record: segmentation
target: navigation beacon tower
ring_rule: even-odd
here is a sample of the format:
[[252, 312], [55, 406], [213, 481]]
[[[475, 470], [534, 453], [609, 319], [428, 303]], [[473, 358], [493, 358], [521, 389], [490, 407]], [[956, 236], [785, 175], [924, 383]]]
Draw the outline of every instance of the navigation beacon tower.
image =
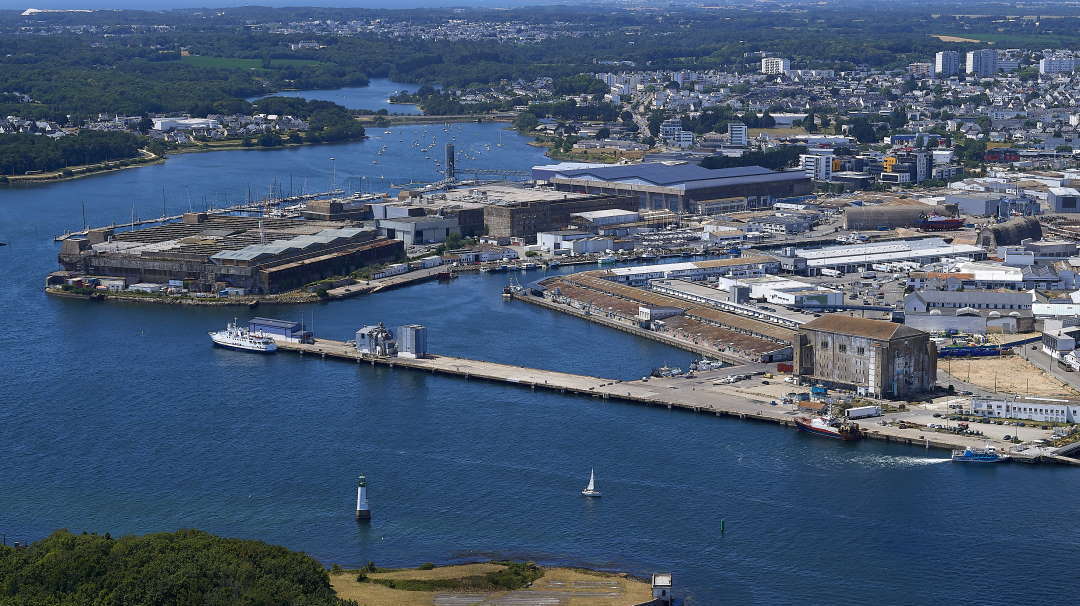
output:
[[367, 498], [366, 478], [362, 473], [358, 478], [357, 490], [356, 521], [365, 521], [370, 520], [371, 514]]

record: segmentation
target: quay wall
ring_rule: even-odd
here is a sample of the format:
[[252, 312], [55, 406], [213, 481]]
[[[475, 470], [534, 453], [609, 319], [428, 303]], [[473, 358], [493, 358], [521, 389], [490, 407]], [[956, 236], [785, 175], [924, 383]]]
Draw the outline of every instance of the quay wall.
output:
[[[627, 381], [522, 367], [476, 360], [437, 355], [417, 359], [373, 356], [361, 354], [351, 345], [341, 341], [318, 339], [312, 344], [278, 342], [279, 350], [322, 359], [331, 358], [362, 364], [402, 367], [414, 370], [517, 385], [523, 387], [568, 393], [708, 414], [727, 416], [794, 426], [794, 415], [788, 410], [730, 395], [702, 398], [702, 392], [688, 392], [686, 388], [666, 389], [663, 380], [654, 379], [650, 382]], [[866, 438], [898, 443], [929, 449], [960, 449], [970, 446], [982, 446], [986, 440], [956, 435], [927, 432], [917, 435], [902, 433], [909, 430], [882, 426], [873, 428], [864, 427], [863, 434]], [[1016, 457], [1025, 462], [1050, 462], [1080, 465], [1080, 461], [1061, 457], [1025, 457]]]

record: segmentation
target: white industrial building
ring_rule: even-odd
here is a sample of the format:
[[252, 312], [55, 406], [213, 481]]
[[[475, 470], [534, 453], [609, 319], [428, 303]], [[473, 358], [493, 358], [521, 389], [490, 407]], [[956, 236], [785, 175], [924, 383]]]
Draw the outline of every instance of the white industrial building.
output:
[[570, 214], [571, 218], [579, 218], [585, 223], [595, 226], [600, 226], [613, 225], [636, 222], [640, 220], [640, 213], [633, 211], [613, 209], [603, 210], [574, 213]]
[[994, 418], [1023, 419], [1041, 422], [1076, 423], [1080, 422], [1080, 401], [1053, 398], [1035, 397], [996, 397], [992, 398], [973, 398], [971, 402], [972, 414]]
[[736, 286], [749, 286], [751, 298], [787, 306], [811, 305], [834, 306], [842, 305], [844, 300], [842, 292], [786, 277], [771, 275], [740, 279], [718, 278], [718, 288], [728, 290]]
[[756, 256], [694, 262], [687, 262], [613, 268], [608, 270], [610, 275], [605, 277], [614, 281], [636, 285], [640, 285], [655, 279], [670, 279], [703, 280], [714, 277], [726, 276], [751, 277], [780, 272], [780, 262], [774, 258], [766, 256]]
[[152, 119], [154, 130], [165, 131], [172, 129], [181, 130], [216, 129], [220, 127], [220, 123], [216, 120], [201, 118], [187, 118], [177, 117], [175, 118], [156, 118]]
[[877, 264], [910, 261], [922, 264], [937, 262], [950, 257], [981, 259], [985, 257], [985, 252], [981, 247], [963, 244], [948, 244], [941, 237], [911, 240], [901, 240], [879, 243], [875, 243], [832, 246], [814, 249], [800, 249], [795, 252], [795, 256], [806, 259], [807, 268], [812, 272], [827, 268], [851, 271]]

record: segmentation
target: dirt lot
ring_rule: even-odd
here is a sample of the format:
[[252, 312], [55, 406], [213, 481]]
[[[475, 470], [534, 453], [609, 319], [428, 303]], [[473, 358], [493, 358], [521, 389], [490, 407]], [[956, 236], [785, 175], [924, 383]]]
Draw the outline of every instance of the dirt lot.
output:
[[[545, 574], [528, 588], [516, 591], [485, 594], [485, 600], [477, 605], [511, 603], [517, 606], [537, 606], [557, 603], [561, 606], [629, 606], [647, 601], [651, 596], [649, 583], [620, 575], [565, 568], [545, 568]], [[456, 594], [444, 592], [407, 591], [392, 589], [377, 583], [360, 583], [355, 580], [357, 571], [331, 575], [331, 583], [340, 598], [355, 600], [365, 606], [431, 606], [435, 604], [470, 603], [460, 601]], [[436, 568], [428, 571], [410, 570], [368, 574], [372, 578], [433, 580], [458, 578], [488, 573], [502, 568], [499, 564], [481, 563]]]
[[930, 35], [930, 36], [938, 39], [943, 42], [966, 43], [977, 43], [982, 41], [976, 39], [968, 38], [946, 35]]
[[962, 381], [968, 382], [983, 388], [1008, 393], [1021, 393], [1034, 396], [1076, 396], [1080, 394], [1074, 389], [1037, 368], [1022, 358], [1015, 356], [971, 358], [953, 360], [941, 358], [938, 362], [938, 368]]

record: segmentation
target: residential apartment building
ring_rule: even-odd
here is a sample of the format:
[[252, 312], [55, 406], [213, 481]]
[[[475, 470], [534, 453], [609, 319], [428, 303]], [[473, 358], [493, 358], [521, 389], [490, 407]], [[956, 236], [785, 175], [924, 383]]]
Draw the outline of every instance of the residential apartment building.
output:
[[800, 157], [800, 165], [806, 173], [808, 177], [816, 181], [830, 181], [832, 176], [833, 155], [807, 154], [802, 154]]
[[748, 129], [746, 125], [741, 123], [729, 122], [728, 127], [729, 143], [734, 146], [745, 147], [749, 144], [748, 135]]
[[1039, 72], [1044, 75], [1048, 74], [1069, 73], [1075, 71], [1080, 63], [1080, 59], [1075, 57], [1061, 56], [1055, 57], [1047, 57], [1040, 60], [1039, 65]]
[[761, 60], [761, 72], [770, 75], [783, 74], [790, 70], [790, 60], [784, 58], [768, 57]]
[[997, 51], [992, 49], [983, 49], [981, 50], [971, 51], [966, 54], [966, 73], [982, 77], [987, 77], [995, 75], [998, 70], [998, 58]]
[[948, 77], [958, 74], [960, 70], [960, 53], [957, 51], [942, 51], [935, 54], [934, 70], [934, 74], [939, 77]]

